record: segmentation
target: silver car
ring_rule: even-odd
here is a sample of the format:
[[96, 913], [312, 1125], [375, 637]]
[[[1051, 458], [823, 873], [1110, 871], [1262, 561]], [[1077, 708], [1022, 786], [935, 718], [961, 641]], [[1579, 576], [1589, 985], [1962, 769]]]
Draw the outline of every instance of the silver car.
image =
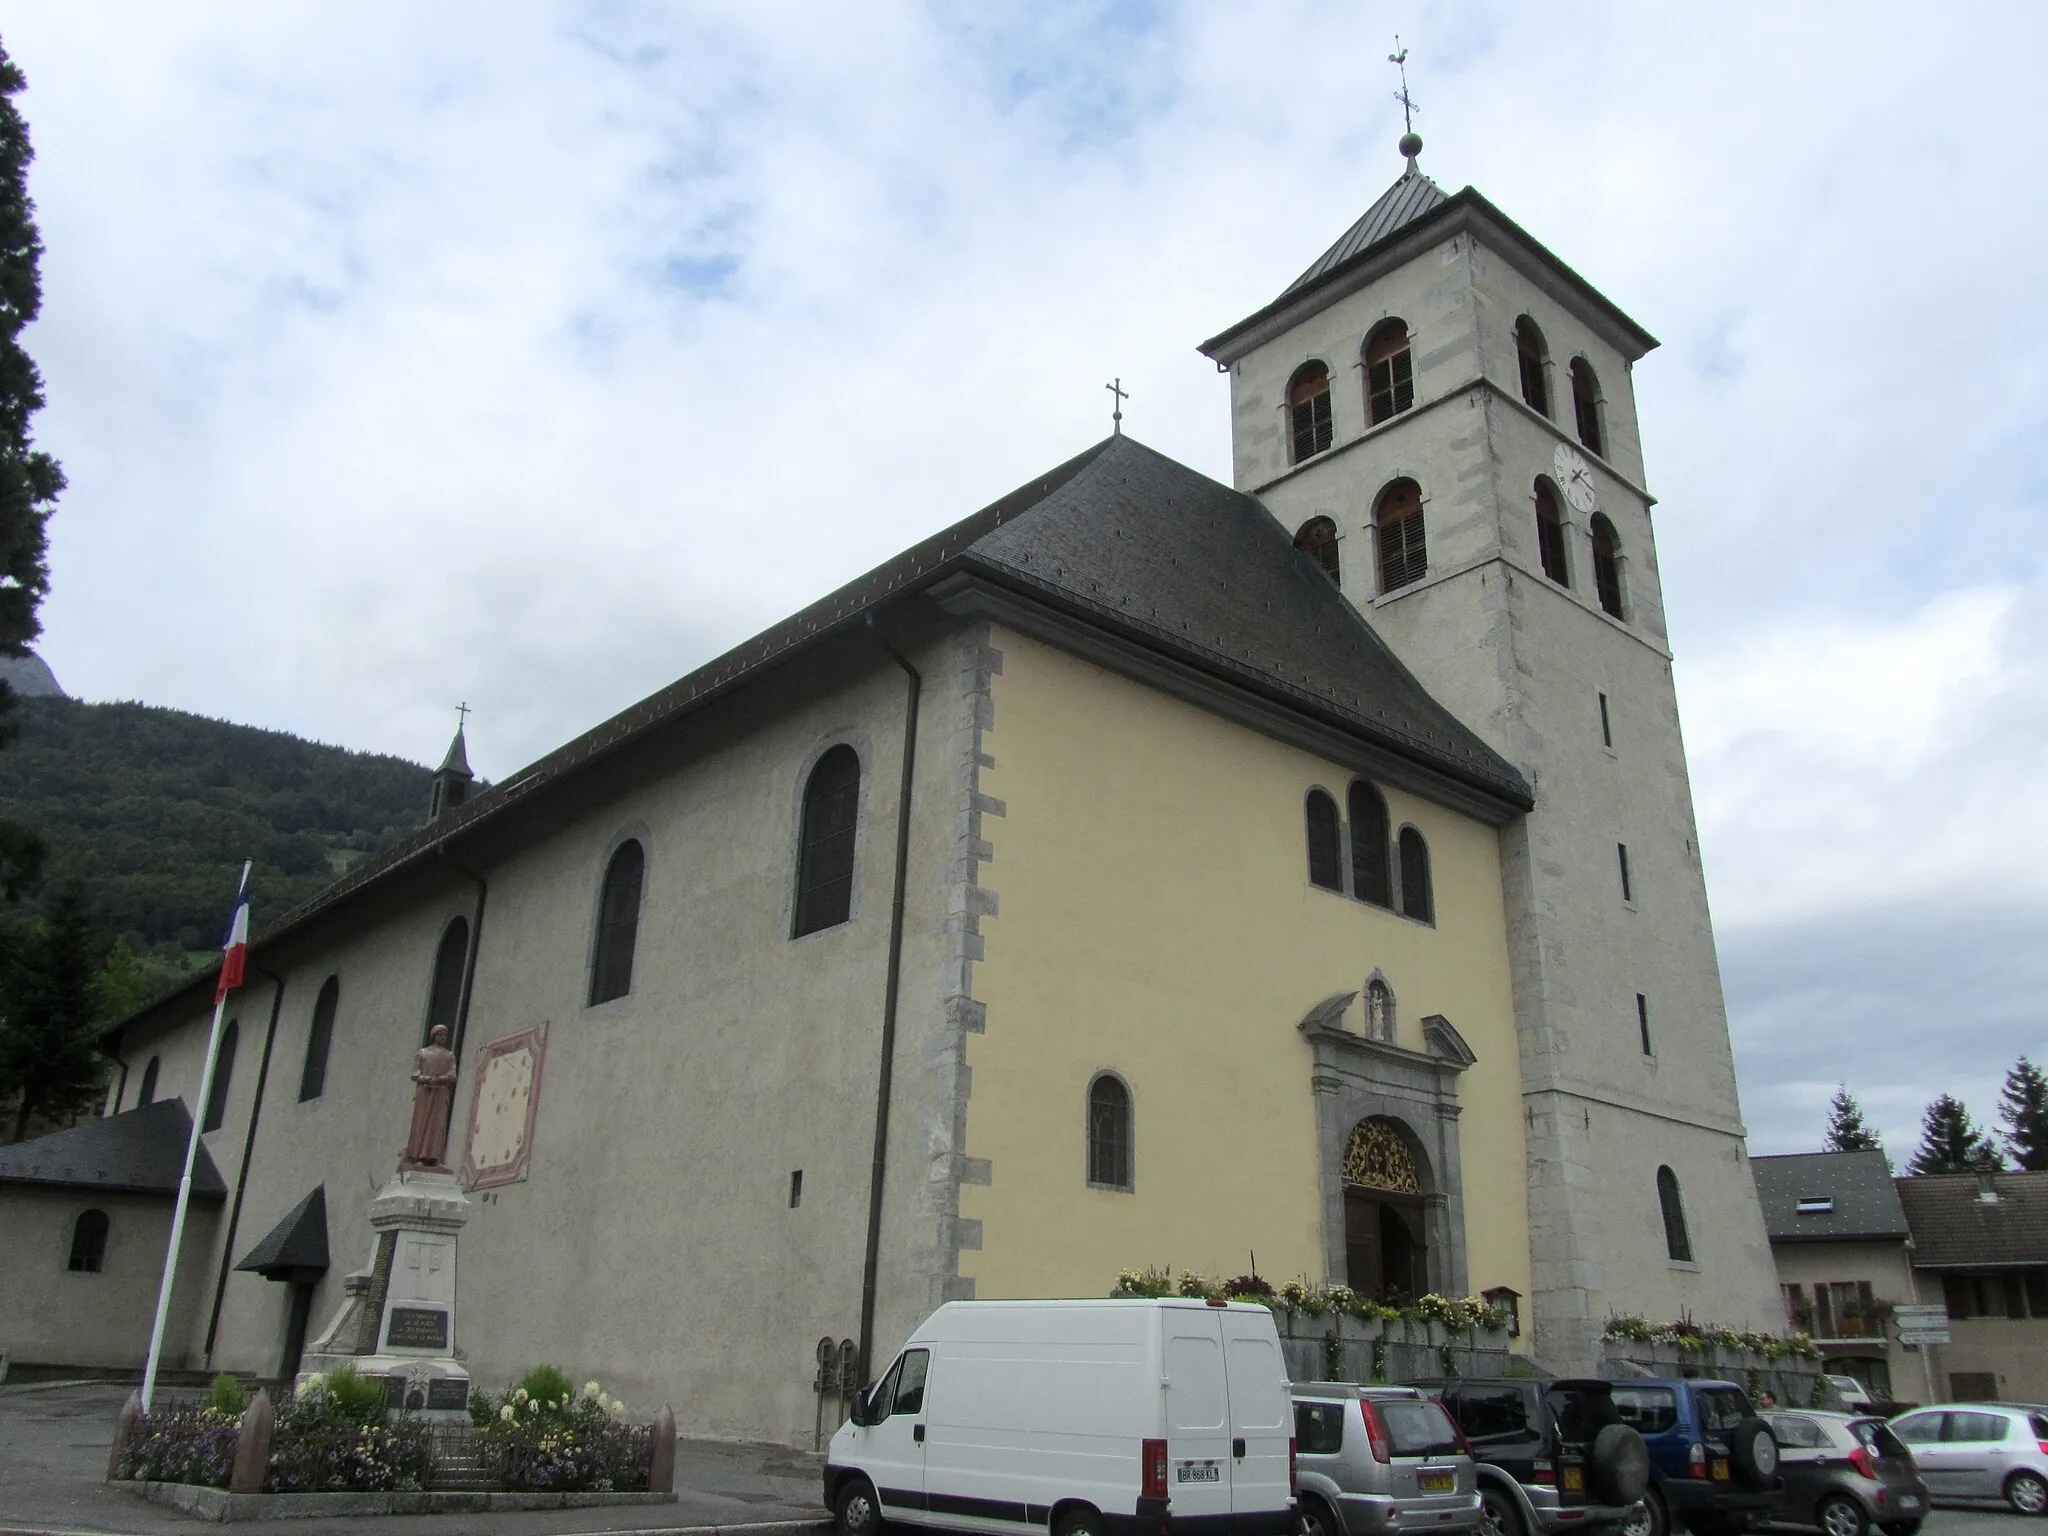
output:
[[2017, 1512], [2034, 1517], [2048, 1512], [2048, 1406], [1994, 1403], [1956, 1403], [1912, 1411], [1890, 1421], [1892, 1432], [1908, 1446], [1931, 1498], [1936, 1500], [2001, 1499]]
[[1474, 1465], [1462, 1435], [1441, 1405], [1410, 1388], [1361, 1386], [1345, 1383], [1298, 1383], [1293, 1386], [1301, 1536], [1397, 1536], [1404, 1532], [1470, 1533], [1482, 1526], [1482, 1512]]
[[1916, 1472], [1914, 1457], [1882, 1420], [1870, 1416], [1806, 1409], [1773, 1412], [1767, 1420], [1779, 1448], [1779, 1489], [1773, 1517], [1777, 1522], [1816, 1526], [1827, 1536], [1871, 1536], [1873, 1526], [1887, 1536], [1917, 1536], [1928, 1511], [1928, 1492]]

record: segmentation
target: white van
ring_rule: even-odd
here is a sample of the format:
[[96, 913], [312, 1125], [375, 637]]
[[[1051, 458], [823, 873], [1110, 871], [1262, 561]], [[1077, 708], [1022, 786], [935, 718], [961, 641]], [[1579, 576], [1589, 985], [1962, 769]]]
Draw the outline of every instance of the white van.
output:
[[832, 1438], [823, 1480], [840, 1536], [875, 1536], [884, 1522], [1026, 1536], [1035, 1530], [1058, 1536], [1292, 1536], [1295, 1522], [1293, 1418], [1289, 1385], [1272, 1314], [1260, 1305], [1173, 1299], [947, 1303], [926, 1320]]

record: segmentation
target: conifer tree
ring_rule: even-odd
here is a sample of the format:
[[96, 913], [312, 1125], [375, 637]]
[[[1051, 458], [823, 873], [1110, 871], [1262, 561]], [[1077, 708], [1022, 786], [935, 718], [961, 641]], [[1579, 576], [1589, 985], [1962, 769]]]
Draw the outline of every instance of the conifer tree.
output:
[[13, 1102], [15, 1117], [11, 1140], [21, 1140], [33, 1119], [47, 1121], [68, 1117], [90, 1107], [100, 1097], [105, 1065], [95, 1050], [92, 1032], [97, 1010], [96, 984], [102, 958], [83, 902], [74, 891], [55, 897], [42, 919], [12, 949], [4, 975], [0, 975], [0, 1102]]
[[1949, 1174], [1996, 1170], [2004, 1166], [2003, 1156], [1991, 1138], [1976, 1128], [1964, 1103], [1945, 1093], [1930, 1104], [1924, 1116], [1922, 1142], [1907, 1169], [1910, 1175]]
[[1866, 1125], [1860, 1105], [1842, 1084], [1831, 1102], [1828, 1123], [1824, 1138], [1824, 1150], [1831, 1152], [1882, 1151], [1881, 1139]]
[[2041, 1171], [2048, 1168], [2048, 1076], [2023, 1055], [2008, 1073], [2001, 1096], [2000, 1116], [2005, 1128], [2001, 1137], [2019, 1168], [2025, 1171]]

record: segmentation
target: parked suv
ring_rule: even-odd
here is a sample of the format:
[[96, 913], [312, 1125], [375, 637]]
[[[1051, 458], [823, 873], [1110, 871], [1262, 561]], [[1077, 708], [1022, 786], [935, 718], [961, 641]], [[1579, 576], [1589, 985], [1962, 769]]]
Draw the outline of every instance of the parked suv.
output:
[[1768, 1422], [1780, 1449], [1781, 1488], [1772, 1516], [1778, 1522], [1817, 1526], [1828, 1536], [1868, 1536], [1873, 1523], [1887, 1536], [1916, 1536], [1929, 1507], [1927, 1490], [1915, 1468], [1914, 1458], [1880, 1418], [1807, 1409], [1772, 1413]]
[[1391, 1536], [1399, 1532], [1426, 1531], [1461, 1536], [1482, 1525], [1482, 1515], [1474, 1464], [1462, 1434], [1440, 1404], [1407, 1387], [1365, 1387], [1343, 1383], [1296, 1383], [1293, 1388], [1301, 1536]]
[[2048, 1512], [2048, 1407], [1995, 1403], [1965, 1403], [1913, 1411], [1892, 1420], [1889, 1427], [1909, 1449], [1932, 1499], [2003, 1499], [2018, 1513], [2036, 1517]]
[[1639, 1379], [1612, 1383], [1612, 1399], [1619, 1418], [1640, 1433], [1649, 1451], [1649, 1484], [1641, 1517], [1627, 1536], [1666, 1536], [1674, 1521], [1699, 1536], [1731, 1536], [1768, 1520], [1779, 1488], [1778, 1447], [1767, 1425], [1754, 1412], [1743, 1388], [1724, 1381], [1685, 1379]]
[[1558, 1533], [1617, 1532], [1637, 1513], [1646, 1485], [1648, 1458], [1640, 1437], [1619, 1420], [1605, 1381], [1564, 1379], [1544, 1382], [1510, 1378], [1461, 1378], [1417, 1381], [1420, 1390], [1439, 1399], [1464, 1432], [1474, 1458], [1483, 1517], [1490, 1536], [1554, 1536]]

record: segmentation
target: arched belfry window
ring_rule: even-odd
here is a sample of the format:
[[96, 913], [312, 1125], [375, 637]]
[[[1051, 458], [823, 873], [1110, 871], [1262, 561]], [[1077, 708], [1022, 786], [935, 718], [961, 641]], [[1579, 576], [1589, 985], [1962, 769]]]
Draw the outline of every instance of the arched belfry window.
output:
[[1392, 906], [1388, 814], [1384, 799], [1375, 787], [1366, 780], [1353, 782], [1349, 792], [1349, 811], [1351, 826], [1353, 893], [1358, 899], [1380, 907]]
[[1105, 1072], [1097, 1076], [1089, 1086], [1087, 1106], [1087, 1181], [1090, 1186], [1125, 1191], [1133, 1189], [1133, 1149], [1131, 1099], [1126, 1085], [1113, 1074]]
[[[607, 867], [601, 889], [591, 977], [589, 1002], [594, 1006], [629, 994], [631, 987], [645, 869], [644, 849], [638, 840], [630, 839], [618, 846]], [[443, 951], [449, 948], [444, 937]]]
[[1599, 387], [1592, 367], [1584, 357], [1575, 357], [1570, 366], [1574, 419], [1577, 434], [1582, 444], [1596, 454], [1604, 456], [1605, 450], [1599, 410]]
[[230, 1020], [226, 1025], [219, 1044], [211, 1089], [207, 1099], [201, 1128], [203, 1133], [218, 1130], [223, 1124], [231, 1086], [239, 1035], [238, 1021]]
[[1620, 542], [1611, 522], [1602, 514], [1596, 513], [1591, 520], [1590, 531], [1596, 591], [1601, 609], [1618, 620], [1624, 617], [1622, 585], [1620, 571]]
[[[437, 950], [431, 979], [427, 1011], [422, 1033], [422, 1045], [430, 1040], [434, 1027], [446, 1027], [448, 1045], [452, 1049], [456, 1046], [461, 999], [469, 949], [469, 925], [466, 918], [457, 915], [445, 928]], [[637, 918], [638, 882], [636, 877], [632, 904]], [[630, 937], [627, 967], [630, 982]]]
[[1318, 516], [1305, 522], [1295, 536], [1295, 547], [1311, 557], [1332, 582], [1341, 585], [1340, 559], [1336, 524], [1328, 516]]
[[1656, 1175], [1656, 1185], [1666, 1237], [1668, 1256], [1673, 1261], [1692, 1262], [1692, 1254], [1678, 1181], [1669, 1166], [1660, 1166]]
[[804, 791], [793, 936], [800, 936], [849, 921], [854, 872], [861, 763], [853, 748], [843, 744], [826, 751], [813, 769]]
[[1565, 522], [1558, 494], [1547, 478], [1537, 478], [1534, 487], [1537, 538], [1542, 571], [1546, 577], [1559, 585], [1569, 587]]
[[1294, 463], [1298, 463], [1328, 449], [1332, 443], [1333, 431], [1329, 375], [1326, 367], [1320, 361], [1302, 365], [1290, 382], [1288, 394], [1289, 419]]
[[1515, 340], [1518, 360], [1521, 395], [1526, 404], [1543, 415], [1549, 416], [1547, 368], [1547, 349], [1540, 330], [1529, 316], [1523, 314], [1515, 324]]
[[317, 996], [312, 1015], [298, 1096], [301, 1103], [322, 1097], [338, 1007], [339, 987], [338, 976], [330, 976], [323, 984]]
[[74, 1223], [67, 1267], [72, 1272], [98, 1273], [103, 1270], [111, 1221], [106, 1212], [95, 1207], [80, 1213]]
[[1413, 480], [1397, 480], [1383, 492], [1375, 509], [1381, 591], [1390, 592], [1420, 580], [1428, 570], [1423, 505], [1419, 487]]
[[156, 1056], [151, 1056], [144, 1070], [138, 1094], [137, 1107], [147, 1106], [155, 1101], [159, 1073], [160, 1059]]
[[1398, 844], [1400, 872], [1401, 910], [1405, 916], [1429, 923], [1434, 921], [1433, 896], [1428, 848], [1422, 834], [1414, 826], [1406, 826], [1399, 833]]
[[1390, 319], [1380, 323], [1369, 335], [1364, 348], [1370, 423], [1377, 424], [1411, 408], [1414, 402], [1413, 372], [1409, 337], [1404, 321]]
[[1333, 798], [1322, 789], [1314, 789], [1306, 796], [1305, 811], [1309, 880], [1317, 887], [1341, 893], [1343, 886], [1341, 835], [1338, 808]]

